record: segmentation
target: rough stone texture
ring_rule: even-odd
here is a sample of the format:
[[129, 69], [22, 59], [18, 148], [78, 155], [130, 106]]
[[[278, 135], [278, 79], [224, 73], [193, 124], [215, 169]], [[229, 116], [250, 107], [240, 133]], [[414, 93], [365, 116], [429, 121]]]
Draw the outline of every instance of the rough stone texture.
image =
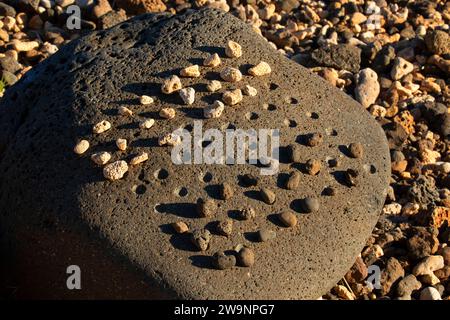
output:
[[[246, 24], [228, 14], [213, 10], [204, 10], [184, 15], [144, 15], [105, 31], [95, 32], [69, 44], [31, 71], [7, 92], [0, 105], [0, 198], [2, 257], [18, 296], [47, 298], [143, 298], [276, 299], [316, 299], [338, 282], [354, 262], [376, 222], [386, 196], [390, 169], [388, 147], [383, 131], [362, 107], [349, 97], [278, 53]], [[215, 51], [224, 58], [224, 47], [230, 38], [243, 46], [243, 56], [237, 59], [223, 59], [223, 67], [239, 67], [245, 76], [247, 67], [263, 60], [273, 67], [272, 75], [259, 78], [245, 77], [238, 85], [251, 84], [260, 94], [234, 107], [228, 107], [220, 118], [203, 121], [204, 128], [225, 128], [229, 122], [239, 128], [280, 128], [281, 160], [279, 175], [261, 176], [257, 166], [173, 165], [170, 159], [170, 148], [157, 146], [158, 135], [202, 117], [202, 109], [217, 99], [217, 95], [199, 89], [196, 107], [183, 106], [178, 95], [160, 95], [162, 80], [180, 69], [205, 58]], [[232, 201], [222, 201], [214, 219], [225, 218], [235, 210], [250, 205], [259, 213], [252, 221], [235, 221], [235, 230], [230, 237], [214, 236], [207, 251], [202, 254], [189, 242], [189, 234], [172, 234], [169, 225], [181, 217], [193, 229], [204, 228], [211, 220], [196, 216], [195, 199], [209, 197], [218, 199], [217, 186], [224, 182], [232, 184], [236, 190]], [[323, 168], [318, 176], [302, 175], [302, 185], [296, 190], [287, 190], [276, 184], [284, 172], [293, 170], [285, 150], [290, 143], [298, 145], [304, 163], [308, 159], [339, 158], [340, 168]], [[149, 152], [149, 160], [131, 168], [122, 181], [106, 182], [100, 169], [90, 159], [90, 152], [111, 151], [113, 162], [143, 152]], [[244, 244], [253, 250], [258, 258], [250, 269], [237, 267], [224, 271], [211, 269], [213, 252], [229, 250], [238, 244]], [[158, 130], [139, 130], [138, 122], [163, 107], [172, 107], [180, 111], [175, 119], [158, 122]], [[298, 228], [287, 230], [276, 225], [268, 215], [290, 207], [298, 216]], [[79, 265], [83, 273], [83, 290], [66, 290], [66, 267], [71, 264]], [[297, 199], [320, 196], [320, 210], [301, 214]], [[277, 238], [263, 243], [254, 241], [246, 235], [262, 229], [276, 230]], [[351, 168], [360, 172], [358, 185], [350, 188], [344, 185], [342, 169]], [[367, 151], [361, 159], [347, 157], [345, 146], [355, 142], [361, 143]], [[259, 177], [258, 187], [240, 188], [238, 176], [247, 172]], [[73, 144], [80, 138], [88, 139], [93, 147], [81, 157], [72, 152]], [[311, 148], [302, 143], [304, 136], [315, 132], [323, 133], [324, 144]], [[276, 191], [277, 200], [271, 207], [260, 200], [259, 191], [262, 186]], [[100, 135], [91, 134], [92, 125], [104, 119], [112, 122], [114, 128]], [[114, 110], [124, 105], [135, 112], [137, 120], [116, 116]], [[130, 138], [130, 147], [122, 154], [115, 149], [114, 141], [120, 137]], [[143, 106], [138, 103], [142, 94], [158, 97], [153, 105]], [[337, 190], [334, 197], [321, 197], [324, 186], [332, 186]], [[183, 79], [184, 86], [206, 84], [207, 79]], [[283, 125], [286, 117], [301, 125], [293, 129]], [[173, 191], [185, 187], [189, 193], [182, 198]], [[265, 103], [277, 105], [276, 112], [260, 107]], [[257, 112], [259, 117], [250, 121], [244, 116], [249, 112]], [[206, 78], [220, 79], [213, 71]], [[224, 83], [224, 91], [236, 85]], [[333, 128], [338, 135], [326, 135]]]
[[321, 66], [325, 66], [334, 68], [347, 70], [354, 73], [358, 72], [360, 68], [361, 58], [361, 51], [358, 47], [346, 44], [341, 44], [337, 45], [329, 45], [321, 47], [312, 52], [312, 58], [314, 62]]

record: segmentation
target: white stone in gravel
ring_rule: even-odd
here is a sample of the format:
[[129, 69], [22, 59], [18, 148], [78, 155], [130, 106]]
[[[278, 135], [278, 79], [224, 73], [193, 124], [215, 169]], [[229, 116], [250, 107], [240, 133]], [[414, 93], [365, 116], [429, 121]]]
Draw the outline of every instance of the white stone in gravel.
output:
[[400, 57], [397, 57], [394, 61], [394, 63], [391, 72], [391, 78], [394, 80], [399, 80], [414, 70], [414, 65], [408, 61]]
[[420, 208], [419, 204], [415, 203], [407, 202], [402, 208], [402, 215], [413, 215], [418, 213]]
[[179, 94], [183, 101], [186, 105], [191, 105], [194, 103], [195, 99], [195, 91], [193, 88], [189, 87], [187, 88], [186, 88], [179, 90]]
[[58, 47], [57, 46], [52, 44], [48, 42], [45, 42], [42, 47], [42, 51], [47, 52], [45, 53], [53, 54], [57, 52], [58, 51]]
[[441, 296], [439, 292], [436, 288], [432, 287], [426, 287], [428, 288], [424, 288], [420, 293], [420, 300], [442, 300]]
[[56, 4], [64, 8], [65, 7], [66, 7], [76, 2], [74, 1], [76, 0], [56, 0]]
[[221, 101], [217, 100], [211, 105], [210, 105], [203, 109], [204, 117], [207, 118], [219, 118], [224, 110], [225, 108], [225, 106]]
[[363, 107], [367, 108], [374, 104], [380, 92], [380, 85], [379, 85], [377, 73], [373, 69], [367, 68], [362, 70], [357, 74], [355, 78], [356, 82], [355, 90], [354, 91], [355, 95], [355, 99], [363, 105]]
[[36, 41], [21, 41], [17, 39], [15, 39], [12, 41], [13, 49], [19, 52], [26, 52], [30, 51], [39, 47], [39, 43]]
[[369, 110], [371, 114], [375, 117], [377, 117], [384, 118], [387, 112], [386, 108], [383, 107], [375, 104], [371, 106]]
[[396, 215], [401, 213], [402, 207], [399, 203], [394, 203], [388, 204], [383, 207], [383, 214], [392, 215]]
[[434, 255], [426, 257], [422, 260], [414, 267], [412, 272], [415, 276], [424, 275], [428, 275], [433, 274], [434, 276], [433, 272], [443, 268], [444, 266], [444, 259], [442, 256], [438, 255]]

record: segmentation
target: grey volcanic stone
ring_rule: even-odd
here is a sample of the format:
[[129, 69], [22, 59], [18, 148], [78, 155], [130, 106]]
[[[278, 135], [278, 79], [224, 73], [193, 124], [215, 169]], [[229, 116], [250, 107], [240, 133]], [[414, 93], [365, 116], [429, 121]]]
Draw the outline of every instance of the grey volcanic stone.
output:
[[329, 45], [321, 47], [317, 49], [312, 52], [312, 58], [314, 62], [321, 66], [325, 66], [334, 68], [347, 70], [354, 73], [358, 72], [360, 68], [361, 58], [361, 51], [358, 47], [347, 44], [340, 44], [336, 45]]
[[[3, 268], [7, 269], [18, 297], [80, 298], [316, 299], [336, 284], [351, 267], [377, 220], [386, 195], [390, 170], [388, 146], [382, 129], [358, 103], [276, 51], [247, 25], [231, 15], [209, 9], [178, 15], [142, 15], [105, 31], [95, 32], [72, 42], [31, 71], [6, 93], [0, 104], [0, 218]], [[226, 66], [239, 67], [245, 78], [237, 84], [223, 83], [224, 90], [249, 84], [258, 89], [258, 95], [226, 109], [220, 118], [203, 120], [203, 128], [280, 128], [280, 173], [272, 176], [261, 176], [258, 165], [176, 165], [171, 162], [169, 147], [158, 147], [158, 136], [181, 126], [192, 125], [194, 120], [202, 117], [202, 109], [220, 96], [221, 92], [212, 94], [205, 89], [207, 80], [220, 78], [218, 74]], [[193, 63], [199, 63], [213, 51], [221, 55], [223, 66], [202, 71], [202, 78], [181, 80], [185, 86], [192, 85], [197, 91], [196, 105], [185, 107], [178, 95], [160, 95], [160, 87], [164, 78]], [[208, 250], [201, 252], [189, 241], [189, 233], [173, 234], [169, 224], [183, 219], [191, 230], [206, 228], [214, 220], [233, 218], [233, 211], [249, 206], [255, 209], [256, 217], [248, 221], [235, 220], [232, 234], [228, 237], [213, 234]], [[111, 182], [102, 177], [102, 169], [90, 160], [91, 153], [111, 151], [113, 161], [130, 158], [140, 152], [149, 152], [149, 161], [131, 167], [122, 180]], [[250, 269], [237, 266], [223, 271], [213, 269], [212, 256], [216, 251], [228, 251], [239, 244], [250, 247], [257, 257]], [[296, 165], [288, 162], [287, 147], [291, 143], [298, 146], [302, 164], [311, 158], [324, 160], [328, 157], [339, 159], [339, 168], [323, 168], [317, 176], [306, 175]], [[214, 198], [220, 205], [214, 217], [200, 218], [195, 210], [197, 198]], [[298, 223], [294, 229], [281, 228], [270, 216], [290, 208], [297, 215]], [[82, 290], [68, 290], [66, 286], [66, 267], [77, 264], [81, 270]], [[247, 69], [261, 60], [268, 62], [272, 68], [271, 76], [253, 77], [247, 76]], [[299, 188], [288, 191], [280, 181], [291, 170], [299, 170], [302, 176]], [[306, 197], [320, 197], [320, 210], [310, 213], [297, 212], [299, 202]], [[230, 38], [243, 46], [243, 56], [237, 59], [226, 58], [223, 49]], [[277, 237], [267, 242], [259, 242], [248, 235], [262, 229], [276, 230]], [[347, 156], [346, 145], [361, 142], [365, 151], [361, 158], [355, 159]], [[218, 198], [219, 185], [226, 182], [234, 188], [234, 198], [225, 201]], [[261, 201], [259, 190], [265, 187], [275, 191], [277, 200], [272, 206]], [[357, 186], [347, 187], [343, 178], [345, 169], [359, 170]], [[80, 157], [72, 151], [77, 139], [88, 139], [92, 147]], [[92, 135], [92, 125], [102, 120], [111, 121], [112, 129], [100, 135]], [[177, 116], [170, 121], [158, 119], [157, 114], [163, 106], [177, 109]], [[258, 186], [240, 186], [239, 177], [245, 173], [259, 177]], [[313, 147], [307, 146], [304, 138], [313, 133], [322, 133], [323, 144]], [[150, 130], [140, 130], [138, 123], [145, 117], [156, 117], [157, 123]], [[118, 152], [113, 142], [119, 137], [129, 139], [128, 151]], [[134, 111], [134, 118], [117, 116], [118, 106], [125, 106]], [[139, 96], [144, 94], [156, 97], [154, 105], [139, 105]], [[332, 186], [337, 191], [334, 196], [320, 196], [325, 186]], [[286, 119], [298, 126], [286, 126]], [[248, 112], [259, 115], [249, 119]]]

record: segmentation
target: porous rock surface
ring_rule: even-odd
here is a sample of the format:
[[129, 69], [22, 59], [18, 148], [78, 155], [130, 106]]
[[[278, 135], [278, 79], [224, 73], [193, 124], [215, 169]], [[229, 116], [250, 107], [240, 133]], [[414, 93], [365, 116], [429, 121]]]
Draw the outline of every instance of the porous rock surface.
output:
[[[0, 196], [2, 258], [20, 297], [100, 298], [316, 299], [334, 285], [352, 265], [375, 224], [384, 202], [390, 169], [387, 143], [382, 130], [358, 103], [275, 51], [245, 24], [231, 15], [208, 9], [177, 16], [162, 15], [143, 15], [106, 31], [95, 32], [71, 43], [30, 72], [7, 93], [0, 105]], [[239, 185], [238, 176], [245, 173], [259, 174], [260, 167], [246, 165], [173, 165], [170, 158], [170, 148], [157, 146], [158, 135], [202, 118], [202, 109], [220, 97], [220, 93], [210, 93], [204, 88], [207, 80], [220, 79], [218, 73], [226, 66], [239, 67], [245, 78], [238, 84], [223, 83], [222, 91], [249, 84], [258, 90], [257, 97], [248, 97], [237, 106], [227, 107], [220, 118], [204, 120], [203, 127], [225, 129], [231, 124], [238, 128], [280, 128], [281, 161], [279, 174], [260, 177], [259, 186], [246, 188]], [[227, 238], [213, 234], [209, 249], [200, 253], [189, 240], [189, 234], [174, 234], [169, 226], [175, 221], [184, 220], [191, 230], [204, 227], [212, 221], [232, 217], [235, 210], [250, 205], [256, 210], [256, 218], [249, 221], [235, 220], [232, 235]], [[161, 95], [160, 88], [164, 78], [191, 64], [199, 63], [214, 51], [222, 57], [222, 65], [216, 69], [204, 69], [199, 79], [182, 79], [184, 86], [192, 85], [198, 92], [194, 106], [184, 106], [178, 95]], [[144, 151], [149, 153], [149, 160], [131, 168], [122, 180], [111, 182], [102, 177], [102, 169], [90, 161], [90, 153], [110, 151], [114, 162]], [[240, 243], [250, 247], [255, 252], [255, 263], [251, 268], [214, 269], [211, 258], [215, 252], [229, 250]], [[302, 161], [339, 159], [339, 167], [323, 166], [319, 174], [312, 176], [301, 171], [301, 165], [288, 163], [285, 148], [296, 143], [301, 150]], [[198, 197], [213, 198], [220, 204], [214, 218], [199, 218], [194, 208]], [[66, 267], [72, 264], [80, 265], [83, 290], [66, 290]], [[288, 230], [272, 219], [272, 215], [288, 208], [297, 214], [298, 225]], [[248, 76], [247, 69], [263, 60], [273, 68], [272, 75], [258, 78]], [[282, 179], [292, 170], [299, 170], [302, 176], [298, 190], [286, 190]], [[319, 211], [304, 213], [299, 209], [298, 200], [307, 197], [317, 197], [320, 203]], [[225, 58], [224, 49], [228, 40], [236, 41], [243, 47], [243, 55], [236, 59]], [[217, 197], [217, 186], [226, 182], [234, 188], [234, 198], [224, 201]], [[262, 202], [258, 193], [260, 187], [268, 187], [276, 193], [276, 201], [272, 206]], [[351, 168], [359, 171], [359, 183], [351, 188], [343, 182], [344, 171]], [[254, 236], [259, 229], [269, 229], [277, 231], [276, 238], [264, 243], [255, 241]], [[101, 135], [92, 135], [92, 125], [105, 119], [112, 123], [112, 129]], [[159, 121], [157, 114], [162, 107], [174, 107], [179, 115], [175, 119]], [[305, 135], [322, 132], [324, 141], [320, 146], [310, 147], [303, 142]], [[346, 146], [357, 142], [364, 146], [364, 155], [358, 159], [349, 157]], [[81, 156], [72, 153], [73, 146], [81, 138], [89, 140], [91, 148]], [[138, 120], [145, 117], [157, 118], [157, 122], [151, 130], [139, 130]], [[136, 118], [118, 117], [115, 111], [121, 105], [133, 110]], [[115, 151], [116, 138], [126, 138], [130, 143], [126, 152]], [[158, 98], [153, 105], [139, 105], [139, 96], [144, 94]], [[336, 188], [335, 196], [323, 196], [322, 191], [327, 185]], [[258, 117], [246, 117], [249, 112], [255, 113]]]

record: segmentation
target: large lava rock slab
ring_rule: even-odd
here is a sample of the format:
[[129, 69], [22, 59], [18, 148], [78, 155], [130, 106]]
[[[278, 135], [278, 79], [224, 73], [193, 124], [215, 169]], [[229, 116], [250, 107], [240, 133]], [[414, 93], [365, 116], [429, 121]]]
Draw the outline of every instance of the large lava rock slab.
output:
[[[7, 282], [16, 289], [16, 297], [115, 298], [276, 299], [315, 299], [332, 287], [351, 266], [374, 226], [383, 204], [390, 175], [388, 149], [383, 131], [365, 110], [352, 99], [277, 52], [248, 26], [231, 15], [212, 10], [202, 10], [179, 16], [162, 15], [143, 15], [106, 31], [96, 32], [70, 43], [49, 59], [29, 72], [19, 83], [9, 90], [0, 105], [0, 200], [3, 274], [8, 274]], [[202, 109], [219, 98], [225, 89], [242, 88], [246, 83], [258, 89], [257, 97], [246, 96], [240, 104], [227, 107], [220, 118], [203, 120], [203, 128], [280, 129], [280, 172], [274, 175], [259, 175], [261, 167], [253, 165], [174, 165], [171, 160], [171, 148], [158, 146], [158, 137], [179, 127], [187, 128], [203, 116]], [[183, 85], [196, 88], [196, 102], [191, 106], [184, 105], [178, 94], [161, 95], [163, 79], [192, 64], [200, 64], [210, 53], [219, 53], [223, 64], [216, 68], [201, 68], [202, 77], [193, 79], [182, 78]], [[102, 169], [91, 161], [90, 154], [100, 151], [111, 151], [112, 161], [125, 160], [140, 152], [149, 152], [149, 161], [131, 167], [123, 179], [111, 182], [103, 178]], [[226, 270], [216, 270], [211, 258], [216, 251], [231, 250], [239, 245], [249, 246], [255, 254], [255, 264], [250, 268], [237, 266]], [[205, 227], [213, 231], [208, 250], [201, 252], [191, 243], [189, 234], [175, 234], [169, 224], [177, 221], [185, 221], [191, 230]], [[210, 79], [220, 79], [219, 72], [228, 66], [239, 68], [245, 77], [238, 83], [223, 83], [220, 93], [210, 93], [204, 87]], [[198, 198], [212, 198], [219, 205], [212, 218], [199, 218], [195, 205]], [[68, 290], [66, 286], [66, 268], [77, 264], [81, 270], [81, 290]], [[234, 220], [233, 234], [228, 237], [217, 235], [213, 230], [214, 221], [229, 217]], [[299, 221], [295, 228], [284, 228], [274, 215], [285, 210], [293, 212]], [[272, 74], [261, 77], [248, 76], [248, 68], [264, 60], [272, 67]], [[243, 56], [235, 59], [227, 58], [224, 49], [229, 39], [242, 45]], [[235, 219], [236, 210], [250, 205], [256, 212], [256, 218], [245, 221]], [[300, 186], [295, 190], [285, 189], [286, 175], [293, 171], [300, 173]], [[232, 186], [235, 195], [229, 200], [221, 200], [216, 190], [225, 182]], [[260, 187], [270, 188], [277, 196], [272, 206], [261, 201]], [[257, 186], [244, 187], [238, 177], [248, 172], [260, 178]], [[80, 157], [73, 152], [74, 144], [81, 139], [89, 140], [91, 148]], [[305, 163], [310, 159], [320, 160], [323, 166], [317, 175], [308, 175]], [[92, 134], [92, 126], [102, 120], [111, 121], [112, 129], [102, 134]], [[171, 120], [160, 119], [157, 114], [162, 107], [175, 107], [178, 116]], [[318, 198], [318, 210], [306, 214], [302, 200], [307, 197]], [[254, 234], [263, 229], [276, 231], [276, 238], [260, 243]], [[351, 157], [348, 145], [359, 142], [363, 148], [362, 157]], [[139, 121], [150, 117], [156, 119], [156, 124], [149, 130], [139, 129]], [[290, 162], [287, 145], [295, 144], [299, 150], [297, 163]], [[314, 147], [308, 146], [308, 135], [322, 134], [323, 142]], [[126, 138], [130, 142], [127, 151], [117, 151], [116, 138]], [[120, 106], [128, 107], [135, 113], [131, 118], [116, 115]], [[153, 105], [141, 105], [138, 98], [143, 94], [155, 97]]]

